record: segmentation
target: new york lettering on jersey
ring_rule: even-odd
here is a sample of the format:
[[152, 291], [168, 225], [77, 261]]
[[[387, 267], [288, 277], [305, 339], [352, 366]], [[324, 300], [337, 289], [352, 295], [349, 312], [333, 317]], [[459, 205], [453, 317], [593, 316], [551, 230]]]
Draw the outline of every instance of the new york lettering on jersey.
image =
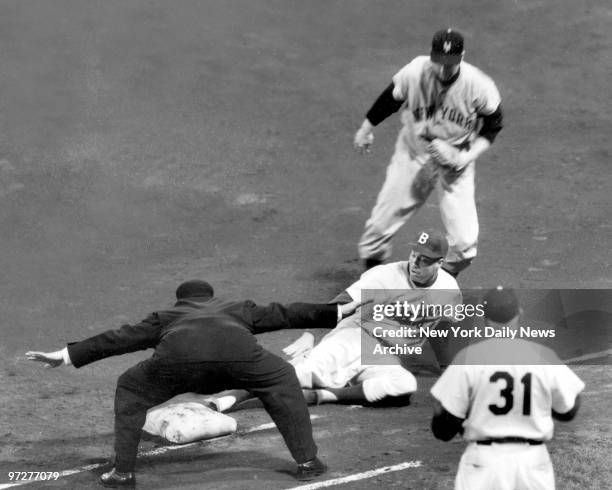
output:
[[[397, 73], [394, 79], [394, 83], [399, 83], [400, 88], [397, 93], [403, 93], [406, 99], [405, 110], [409, 111], [415, 124], [427, 124], [424, 134], [431, 133], [432, 138], [440, 136], [458, 138], [471, 136], [476, 128], [478, 116], [482, 113], [491, 113], [499, 104], [500, 98], [498, 93], [486, 75], [468, 63], [462, 61], [458, 79], [451, 85], [445, 88], [431, 70], [431, 62], [428, 57], [418, 57]], [[420, 76], [413, 75], [415, 69]], [[435, 128], [436, 125], [444, 127]], [[439, 134], [434, 133], [438, 130]]]
[[[430, 55], [418, 56], [395, 73], [390, 84], [375, 101], [355, 136], [354, 145], [361, 152], [370, 152], [373, 140], [373, 128], [400, 109], [402, 124], [383, 184], [359, 242], [359, 253], [366, 269], [385, 262], [391, 257], [391, 240], [400, 227], [410, 219], [432, 194], [437, 195], [441, 217], [448, 234], [450, 247], [443, 268], [455, 277], [470, 264], [476, 256], [479, 230], [474, 181], [476, 160], [487, 151], [502, 128], [503, 117], [500, 94], [493, 80], [478, 68], [464, 61], [464, 37], [452, 27], [435, 32]], [[434, 150], [439, 142], [434, 140], [440, 140], [455, 150], [453, 159], [439, 161]]]

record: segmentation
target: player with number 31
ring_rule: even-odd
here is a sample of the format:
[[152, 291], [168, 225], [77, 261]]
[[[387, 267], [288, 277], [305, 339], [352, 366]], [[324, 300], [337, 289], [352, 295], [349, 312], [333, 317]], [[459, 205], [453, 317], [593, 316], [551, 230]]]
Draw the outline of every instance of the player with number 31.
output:
[[[432, 431], [438, 439], [449, 441], [460, 431], [468, 445], [460, 461], [455, 483], [455, 490], [551, 490], [555, 488], [553, 468], [545, 443], [553, 437], [553, 420], [568, 421], [574, 418], [580, 405], [580, 394], [585, 385], [548, 347], [532, 341], [491, 338], [462, 349], [432, 388], [431, 393], [435, 399]], [[487, 326], [498, 329], [506, 328], [519, 329], [520, 309], [514, 290], [499, 287], [486, 293], [482, 301]]]

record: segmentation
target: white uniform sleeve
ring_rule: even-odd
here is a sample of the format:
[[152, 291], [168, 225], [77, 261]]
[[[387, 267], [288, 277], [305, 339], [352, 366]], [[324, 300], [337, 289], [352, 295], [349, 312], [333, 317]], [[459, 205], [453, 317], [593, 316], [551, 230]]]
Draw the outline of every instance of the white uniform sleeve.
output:
[[381, 289], [381, 283], [378, 277], [382, 272], [383, 266], [376, 266], [366, 271], [361, 275], [360, 279], [347, 288], [346, 290], [353, 300], [362, 303], [362, 290], [367, 289]]
[[446, 411], [459, 418], [466, 419], [469, 409], [469, 399], [470, 389], [469, 374], [466, 366], [455, 365], [451, 364], [433, 386], [430, 391], [431, 395], [439, 401]]
[[422, 61], [418, 58], [416, 58], [402, 68], [393, 76], [392, 80], [394, 85], [393, 94], [394, 99], [399, 101], [408, 99], [410, 83], [411, 79], [418, 75]]
[[574, 406], [577, 395], [584, 389], [585, 385], [583, 381], [568, 367], [564, 365], [551, 366], [553, 372], [551, 393], [552, 397], [552, 407], [555, 412], [560, 413], [565, 413], [571, 410]]

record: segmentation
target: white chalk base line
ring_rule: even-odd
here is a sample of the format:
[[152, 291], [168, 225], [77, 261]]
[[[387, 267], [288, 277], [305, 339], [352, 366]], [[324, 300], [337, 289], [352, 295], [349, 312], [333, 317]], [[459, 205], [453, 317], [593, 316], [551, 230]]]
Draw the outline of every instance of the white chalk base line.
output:
[[308, 484], [290, 488], [289, 490], [314, 490], [346, 483], [353, 482], [370, 478], [383, 474], [413, 468], [417, 468], [422, 466], [421, 461], [415, 461], [404, 462], [396, 465], [383, 467], [376, 469], [360, 473], [338, 478]]
[[603, 351], [584, 355], [565, 360], [567, 364], [578, 362], [582, 362], [605, 357], [612, 355], [612, 349], [608, 349]]

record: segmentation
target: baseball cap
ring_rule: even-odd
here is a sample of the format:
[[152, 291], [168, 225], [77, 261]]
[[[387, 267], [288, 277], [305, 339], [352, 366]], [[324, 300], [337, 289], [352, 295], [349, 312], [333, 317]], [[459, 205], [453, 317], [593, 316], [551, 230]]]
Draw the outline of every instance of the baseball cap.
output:
[[192, 298], [212, 298], [214, 295], [213, 287], [207, 282], [202, 280], [190, 280], [184, 282], [179, 285], [176, 291], [176, 296], [177, 300]]
[[447, 254], [448, 250], [448, 242], [444, 234], [436, 230], [424, 230], [417, 234], [415, 241], [411, 244], [414, 251], [429, 258], [436, 259], [444, 258]]
[[513, 289], [509, 288], [504, 288], [500, 285], [495, 288], [488, 291], [483, 297], [483, 301], [485, 317], [497, 323], [505, 323], [517, 316], [520, 311], [519, 303], [516, 295]]
[[431, 52], [431, 61], [447, 65], [460, 63], [464, 50], [464, 39], [461, 33], [450, 28], [447, 28], [436, 32], [433, 37]]

